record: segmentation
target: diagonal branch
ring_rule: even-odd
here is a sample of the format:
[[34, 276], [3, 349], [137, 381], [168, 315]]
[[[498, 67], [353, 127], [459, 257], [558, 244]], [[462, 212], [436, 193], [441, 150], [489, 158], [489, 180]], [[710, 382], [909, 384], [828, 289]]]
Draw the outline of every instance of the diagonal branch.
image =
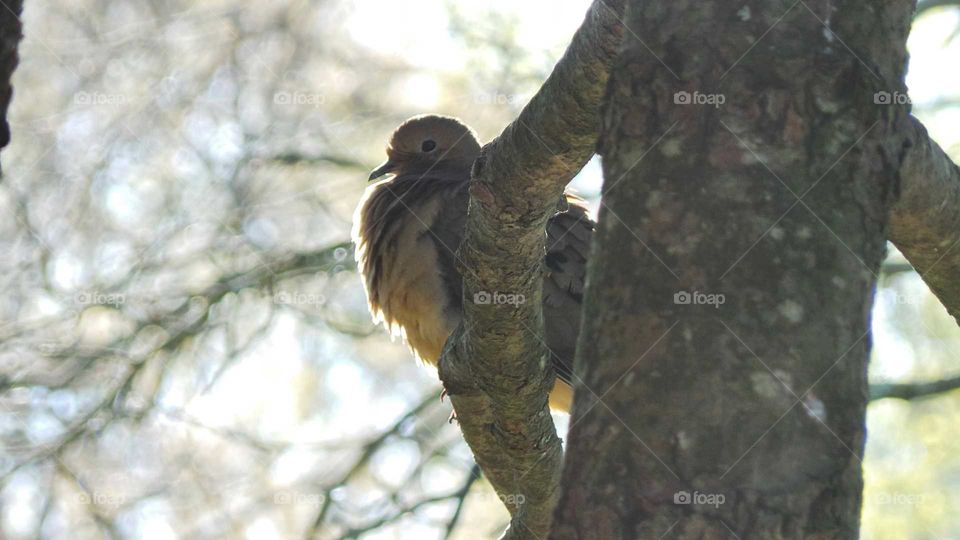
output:
[[[609, 70], [619, 50], [622, 33], [623, 0], [595, 1], [552, 74], [514, 122], [486, 147], [474, 165], [465, 238], [459, 250], [460, 269], [464, 277], [464, 323], [452, 334], [440, 363], [440, 374], [457, 414], [462, 431], [479, 464], [513, 516], [505, 538], [543, 538], [549, 530], [552, 510], [558, 496], [562, 450], [547, 405], [547, 394], [554, 381], [542, 340], [543, 322], [541, 310], [542, 262], [545, 246], [545, 225], [560, 203], [564, 187], [592, 156], [600, 125], [599, 109]], [[504, 295], [517, 301], [511, 303], [478, 305], [471, 300], [481, 291]]]
[[954, 319], [960, 321], [960, 169], [940, 147], [930, 138], [922, 124], [911, 115], [897, 136], [904, 136], [902, 158], [900, 164], [900, 196], [891, 209], [889, 238], [910, 262]]
[[930, 397], [960, 388], [960, 376], [951, 378], [922, 383], [880, 384], [874, 384], [870, 386], [870, 400], [873, 401], [888, 398], [893, 398], [907, 400]]
[[960, 7], [960, 0], [920, 0], [917, 4], [915, 12], [917, 16], [930, 10], [942, 7]]

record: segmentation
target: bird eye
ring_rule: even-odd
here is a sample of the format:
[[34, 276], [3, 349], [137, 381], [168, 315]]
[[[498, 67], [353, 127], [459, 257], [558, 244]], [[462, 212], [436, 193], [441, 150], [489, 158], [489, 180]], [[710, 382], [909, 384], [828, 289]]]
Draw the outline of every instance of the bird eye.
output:
[[424, 152], [428, 152], [432, 151], [436, 148], [436, 144], [434, 140], [427, 139], [422, 143], [421, 150]]

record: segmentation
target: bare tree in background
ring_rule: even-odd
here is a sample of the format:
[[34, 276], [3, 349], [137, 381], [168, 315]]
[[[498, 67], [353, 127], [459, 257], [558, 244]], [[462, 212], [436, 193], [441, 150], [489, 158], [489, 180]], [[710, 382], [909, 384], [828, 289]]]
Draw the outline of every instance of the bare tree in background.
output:
[[[63, 5], [35, 1], [27, 6], [28, 29], [15, 79], [18, 90], [11, 114], [15, 143], [3, 152], [6, 177], [0, 189], [0, 369], [4, 538], [238, 538], [246, 534], [320, 538], [356, 537], [371, 531], [449, 531], [502, 526], [482, 519], [483, 508], [501, 504], [488, 488], [471, 489], [480, 477], [428, 375], [370, 325], [348, 242], [351, 212], [383, 143], [369, 136], [418, 111], [385, 98], [418, 78], [417, 69], [353, 45], [341, 22], [357, 8], [345, 2], [266, 6], [88, 2]], [[522, 94], [541, 77], [538, 60], [502, 54], [501, 70], [443, 82], [453, 93], [444, 108], [464, 108]], [[495, 31], [478, 27], [457, 34], [464, 43], [482, 40], [498, 51], [517, 51], [508, 33], [516, 22], [503, 17]], [[513, 100], [488, 110], [486, 121], [499, 126], [516, 112]], [[460, 511], [469, 497], [475, 518]], [[392, 86], [373, 75], [391, 73]], [[451, 27], [466, 27], [453, 15]]]

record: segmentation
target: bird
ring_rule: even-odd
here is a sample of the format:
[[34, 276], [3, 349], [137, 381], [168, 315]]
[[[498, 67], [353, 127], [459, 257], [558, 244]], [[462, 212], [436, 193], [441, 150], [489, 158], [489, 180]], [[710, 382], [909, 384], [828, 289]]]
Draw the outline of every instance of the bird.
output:
[[[482, 151], [476, 132], [455, 117], [436, 115], [421, 115], [408, 119], [395, 129], [386, 148], [387, 160], [368, 175], [371, 183], [365, 190], [354, 213], [351, 235], [372, 321], [383, 325], [393, 336], [401, 336], [418, 359], [436, 368], [446, 341], [462, 319], [462, 277], [457, 269], [456, 252], [464, 236], [472, 165]], [[543, 293], [544, 339], [557, 377], [548, 399], [551, 409], [569, 413], [572, 402], [573, 361], [579, 330], [587, 260], [595, 224], [582, 198], [567, 190], [561, 208], [546, 224], [546, 248], [543, 261]]]

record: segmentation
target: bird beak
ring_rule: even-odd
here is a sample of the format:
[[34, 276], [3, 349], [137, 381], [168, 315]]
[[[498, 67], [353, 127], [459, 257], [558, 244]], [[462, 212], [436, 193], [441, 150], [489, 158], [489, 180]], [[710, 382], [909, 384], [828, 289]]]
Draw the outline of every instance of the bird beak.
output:
[[397, 165], [393, 160], [388, 160], [382, 164], [372, 171], [369, 177], [369, 181], [373, 181], [382, 177], [385, 175], [394, 171]]

